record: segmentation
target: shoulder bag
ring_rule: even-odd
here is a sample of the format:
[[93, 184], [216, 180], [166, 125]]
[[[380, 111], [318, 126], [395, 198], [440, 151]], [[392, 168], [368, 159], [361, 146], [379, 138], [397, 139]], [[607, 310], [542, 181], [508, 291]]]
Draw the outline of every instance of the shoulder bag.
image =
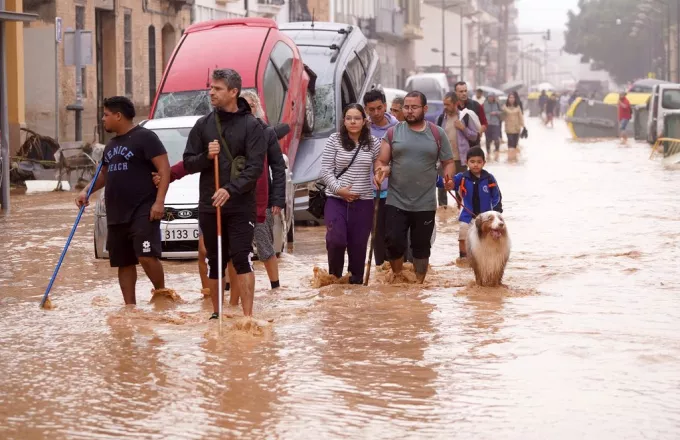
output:
[[222, 130], [221, 123], [219, 119], [219, 115], [215, 112], [214, 116], [216, 122], [216, 126], [221, 143], [229, 161], [231, 162], [230, 179], [229, 181], [232, 182], [238, 178], [245, 167], [246, 161], [246, 156], [238, 156], [234, 158], [231, 153], [228, 145], [226, 141], [223, 136]]
[[[307, 211], [316, 218], [323, 219], [324, 217], [325, 204], [327, 199], [326, 191], [326, 185], [320, 182], [315, 182], [316, 190], [309, 190], [309, 199]], [[340, 173], [336, 175], [336, 179], [340, 179], [354, 162], [357, 157], [360, 150], [361, 146], [357, 144], [355, 153], [350, 162]]]

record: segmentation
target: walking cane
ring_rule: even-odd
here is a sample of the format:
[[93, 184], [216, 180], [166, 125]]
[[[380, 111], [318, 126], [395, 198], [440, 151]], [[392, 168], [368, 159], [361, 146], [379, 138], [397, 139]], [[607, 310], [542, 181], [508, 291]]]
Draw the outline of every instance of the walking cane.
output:
[[[222, 324], [223, 300], [223, 272], [222, 263], [223, 259], [222, 250], [222, 234], [221, 211], [221, 207], [216, 207], [217, 228], [218, 262], [218, 304], [219, 324], [221, 329]], [[218, 191], [220, 187], [219, 170], [219, 155], [214, 155], [215, 191]]]
[[373, 222], [372, 227], [371, 240], [368, 257], [368, 265], [364, 281], [364, 286], [367, 286], [369, 281], [371, 269], [376, 236], [377, 221], [378, 215], [380, 198], [380, 194], [378, 193], [375, 198], [374, 203]]
[[[59, 270], [75, 232], [86, 206], [84, 203], [80, 208], [80, 209], [64, 248], [63, 249], [60, 257], [53, 273], [40, 304], [40, 308], [43, 308], [48, 300], [49, 293], [54, 283]], [[92, 181], [87, 192], [87, 201], [91, 195], [94, 185], [97, 180], [103, 165], [101, 161], [95, 173]]]

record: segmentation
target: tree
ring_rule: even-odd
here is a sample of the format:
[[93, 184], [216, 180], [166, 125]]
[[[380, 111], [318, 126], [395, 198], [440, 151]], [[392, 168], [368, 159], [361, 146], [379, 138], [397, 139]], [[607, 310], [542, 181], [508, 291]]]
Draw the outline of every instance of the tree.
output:
[[659, 30], [664, 23], [653, 24], [651, 16], [650, 22], [635, 35], [631, 35], [638, 15], [638, 0], [579, 0], [579, 13], [569, 11], [564, 50], [569, 53], [581, 55], [582, 62], [589, 62], [594, 69], [607, 71], [617, 83], [623, 83], [647, 76], [647, 72], [656, 72], [660, 66], [663, 66], [664, 50], [663, 32]]

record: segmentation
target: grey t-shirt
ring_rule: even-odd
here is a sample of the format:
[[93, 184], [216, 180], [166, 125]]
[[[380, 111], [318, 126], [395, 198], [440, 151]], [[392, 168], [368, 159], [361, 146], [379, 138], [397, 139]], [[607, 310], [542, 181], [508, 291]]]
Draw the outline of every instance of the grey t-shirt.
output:
[[[409, 212], [428, 211], [435, 211], [437, 206], [435, 192], [437, 173], [436, 167], [438, 160], [444, 161], [454, 159], [447, 135], [441, 127], [435, 126], [439, 131], [441, 139], [441, 149], [438, 155], [438, 147], [429, 125], [421, 132], [412, 130], [405, 121], [395, 126], [392, 144], [392, 160], [387, 199], [386, 204]], [[386, 134], [384, 139], [389, 142]]]

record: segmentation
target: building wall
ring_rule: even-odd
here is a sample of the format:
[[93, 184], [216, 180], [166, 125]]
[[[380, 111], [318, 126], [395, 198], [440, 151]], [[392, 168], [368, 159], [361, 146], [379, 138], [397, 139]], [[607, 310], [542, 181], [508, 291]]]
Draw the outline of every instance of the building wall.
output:
[[[436, 53], [432, 51], [433, 48], [442, 51], [442, 8], [423, 3], [421, 7], [422, 27], [424, 31], [424, 38], [420, 40], [415, 40], [415, 65], [420, 68], [442, 65], [442, 56], [441, 52]], [[460, 41], [460, 16], [454, 9], [444, 11], [446, 65], [455, 74], [460, 75], [460, 67], [461, 61], [460, 54], [461, 50]], [[468, 64], [468, 53], [470, 45], [467, 36], [467, 27], [469, 20], [463, 19], [463, 52], [465, 56], [465, 64]], [[473, 80], [466, 71], [465, 81]], [[459, 55], [451, 56], [452, 51]]]
[[[164, 0], [148, 0], [148, 10], [144, 11], [142, 0], [117, 0], [115, 11], [104, 11], [102, 25], [104, 54], [98, 61], [95, 48], [97, 11], [93, 0], [59, 0], [34, 12], [40, 13], [41, 20], [28, 25], [28, 29], [35, 28], [52, 29], [41, 37], [36, 34], [31, 41], [31, 46], [24, 48], [28, 54], [44, 47], [54, 47], [54, 16], [62, 17], [64, 30], [76, 27], [76, 5], [85, 7], [83, 29], [93, 32], [93, 65], [85, 67], [83, 98], [83, 141], [101, 140], [94, 132], [98, 122], [97, 86], [97, 62], [101, 62], [103, 67], [103, 81], [101, 85], [104, 97], [125, 94], [124, 33], [124, 23], [126, 12], [131, 15], [132, 88], [130, 96], [137, 109], [138, 121], [147, 117], [152, 95], [150, 89], [151, 80], [149, 69], [149, 26], [154, 25], [156, 46], [155, 57], [156, 71], [154, 76], [156, 87], [160, 82], [163, 74], [164, 56], [170, 54], [185, 28], [190, 25], [190, 7], [185, 7], [177, 12]], [[60, 141], [75, 140], [75, 114], [65, 109], [67, 105], [75, 103], [76, 94], [75, 79], [75, 67], [64, 65], [64, 42], [58, 49], [59, 70], [60, 130]], [[52, 135], [55, 129], [46, 129], [47, 124], [44, 105], [29, 101], [26, 108], [27, 126], [47, 130], [41, 133]], [[26, 88], [37, 82], [48, 81], [54, 82], [54, 69], [51, 65], [39, 70], [25, 70]]]

